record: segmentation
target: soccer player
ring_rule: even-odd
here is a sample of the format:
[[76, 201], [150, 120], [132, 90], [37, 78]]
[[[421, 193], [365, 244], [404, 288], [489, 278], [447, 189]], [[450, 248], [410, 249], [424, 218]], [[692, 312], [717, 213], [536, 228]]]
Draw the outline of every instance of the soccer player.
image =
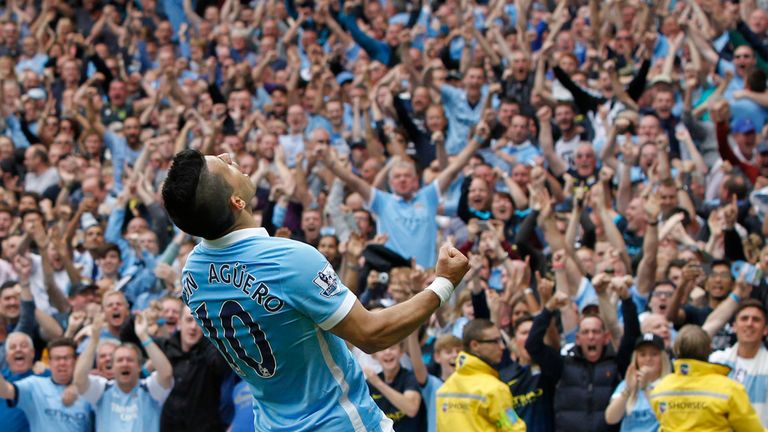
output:
[[194, 150], [185, 150], [176, 155], [162, 190], [165, 207], [174, 223], [185, 232], [205, 239], [190, 254], [182, 274], [182, 295], [209, 339], [215, 344], [232, 368], [250, 385], [254, 398], [254, 422], [257, 430], [285, 431], [391, 431], [393, 426], [370, 397], [363, 373], [346, 346], [344, 339], [370, 354], [398, 343], [411, 333], [451, 296], [455, 287], [469, 268], [468, 260], [456, 249], [446, 245], [441, 248], [436, 269], [437, 279], [427, 289], [405, 302], [383, 310], [369, 313], [340, 281], [329, 263], [317, 250], [303, 243], [269, 236], [254, 220], [249, 204], [255, 193], [253, 185], [227, 155], [205, 156]]

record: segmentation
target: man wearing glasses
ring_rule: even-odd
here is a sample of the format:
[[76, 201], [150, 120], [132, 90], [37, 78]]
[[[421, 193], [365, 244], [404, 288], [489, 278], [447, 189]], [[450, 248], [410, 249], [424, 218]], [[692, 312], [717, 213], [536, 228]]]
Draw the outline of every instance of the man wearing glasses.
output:
[[51, 373], [51, 377], [31, 376], [12, 383], [8, 382], [0, 374], [0, 398], [7, 399], [9, 407], [17, 407], [25, 413], [32, 431], [62, 431], [83, 432], [92, 430], [91, 419], [91, 405], [82, 398], [68, 397], [63, 397], [65, 391], [72, 393], [66, 388], [72, 383], [76, 358], [76, 344], [70, 339], [62, 338], [51, 341], [48, 346]]
[[490, 320], [476, 319], [466, 325], [463, 332], [464, 351], [459, 353], [456, 364], [456, 372], [450, 376], [437, 392], [437, 432], [454, 430], [471, 431], [482, 431], [493, 430], [514, 432], [527, 430], [524, 421], [518, 417], [512, 406], [512, 396], [508, 386], [499, 379], [499, 375], [495, 367], [501, 362], [504, 350], [504, 343], [499, 330]]

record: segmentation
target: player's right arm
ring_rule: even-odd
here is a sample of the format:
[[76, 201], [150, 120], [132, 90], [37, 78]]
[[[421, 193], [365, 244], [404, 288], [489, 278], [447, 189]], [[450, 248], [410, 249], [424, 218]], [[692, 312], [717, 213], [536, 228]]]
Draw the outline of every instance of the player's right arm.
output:
[[392, 346], [401, 341], [414, 331], [425, 321], [449, 298], [455, 286], [459, 284], [465, 274], [469, 269], [468, 259], [456, 249], [445, 244], [440, 250], [436, 271], [437, 276], [448, 279], [453, 285], [448, 291], [438, 286], [440, 281], [435, 282], [422, 292], [416, 295], [407, 301], [385, 309], [374, 312], [367, 311], [358, 300], [344, 319], [331, 329], [333, 333], [351, 343], [367, 353], [377, 352]]

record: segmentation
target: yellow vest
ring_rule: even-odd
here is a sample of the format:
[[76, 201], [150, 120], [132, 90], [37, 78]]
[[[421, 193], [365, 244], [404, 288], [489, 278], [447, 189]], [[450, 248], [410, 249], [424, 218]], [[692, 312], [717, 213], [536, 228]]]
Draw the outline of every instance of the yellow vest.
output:
[[512, 396], [508, 386], [499, 379], [498, 372], [484, 361], [466, 352], [461, 352], [457, 358], [457, 369], [438, 390], [436, 400], [437, 432], [484, 432], [488, 431], [525, 432], [526, 428], [524, 421], [518, 417], [512, 406]]
[[654, 412], [659, 420], [660, 426], [659, 432], [720, 432], [732, 430], [736, 432], [760, 432], [764, 430], [754, 409], [751, 405], [743, 385], [727, 377], [730, 370], [727, 366], [689, 359], [677, 359], [675, 363], [675, 373], [665, 376], [650, 394], [650, 401]]

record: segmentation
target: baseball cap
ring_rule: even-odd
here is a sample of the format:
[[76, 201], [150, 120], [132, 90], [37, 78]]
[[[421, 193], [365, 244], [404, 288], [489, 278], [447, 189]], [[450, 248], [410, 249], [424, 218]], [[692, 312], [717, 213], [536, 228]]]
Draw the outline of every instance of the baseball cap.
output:
[[752, 121], [748, 118], [738, 118], [733, 121], [731, 128], [731, 133], [748, 133], [755, 132], [755, 127]]
[[95, 294], [97, 293], [99, 288], [95, 285], [91, 283], [85, 283], [79, 282], [75, 284], [70, 288], [69, 298], [77, 297], [78, 295]]
[[662, 338], [652, 333], [645, 333], [639, 337], [636, 341], [634, 349], [636, 349], [643, 345], [650, 345], [655, 347], [662, 351], [664, 350], [664, 342]]
[[336, 76], [336, 80], [338, 85], [342, 85], [348, 82], [353, 81], [354, 81], [354, 76], [351, 72], [347, 71], [343, 71]]
[[43, 89], [39, 88], [31, 88], [26, 94], [29, 98], [37, 100], [46, 100], [47, 98], [46, 92]]

